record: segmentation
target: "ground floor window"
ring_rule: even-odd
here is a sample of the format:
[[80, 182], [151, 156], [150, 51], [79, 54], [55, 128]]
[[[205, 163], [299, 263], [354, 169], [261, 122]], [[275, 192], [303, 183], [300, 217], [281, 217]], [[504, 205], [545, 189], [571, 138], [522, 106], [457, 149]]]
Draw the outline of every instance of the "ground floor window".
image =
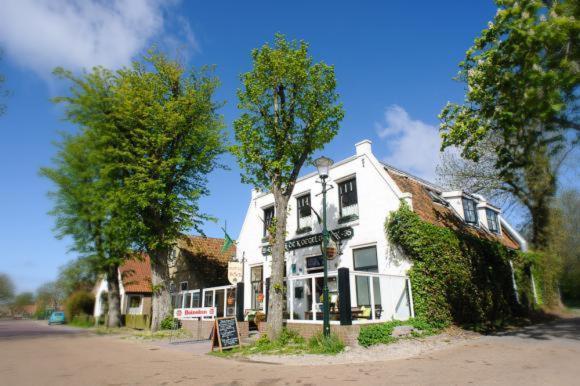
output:
[[[375, 307], [381, 305], [380, 277], [356, 276], [355, 279], [357, 302], [358, 306], [371, 306], [371, 278], [373, 288]], [[355, 271], [378, 272], [378, 263], [376, 246], [353, 249], [353, 266]]]
[[251, 294], [251, 308], [255, 310], [263, 308], [264, 297], [263, 290], [263, 266], [259, 265], [250, 268]]
[[132, 314], [137, 314], [141, 312], [141, 307], [142, 297], [139, 295], [129, 295], [128, 297], [127, 306], [128, 308], [127, 313]]

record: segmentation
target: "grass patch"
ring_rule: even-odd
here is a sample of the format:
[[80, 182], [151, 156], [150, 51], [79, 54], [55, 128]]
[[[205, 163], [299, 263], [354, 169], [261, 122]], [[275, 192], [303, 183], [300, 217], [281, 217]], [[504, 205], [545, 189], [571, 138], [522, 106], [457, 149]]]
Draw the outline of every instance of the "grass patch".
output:
[[411, 326], [420, 331], [413, 331], [411, 334], [411, 338], [422, 337], [435, 334], [445, 326], [432, 324], [420, 319], [414, 318], [406, 321], [402, 321], [394, 320], [389, 322], [361, 327], [358, 338], [358, 343], [364, 347], [369, 347], [378, 344], [387, 344], [395, 342], [401, 338], [393, 337], [392, 334], [395, 327], [400, 326]]
[[161, 330], [154, 332], [152, 332], [149, 330], [134, 331], [131, 335], [131, 337], [144, 340], [162, 340], [172, 338], [177, 339], [181, 339], [190, 338], [193, 336], [191, 332], [185, 329], [178, 329], [176, 330]]
[[287, 355], [310, 354], [323, 354], [332, 355], [337, 354], [343, 351], [345, 346], [343, 342], [333, 333], [329, 338], [324, 338], [320, 333], [307, 341], [295, 331], [284, 328], [278, 339], [272, 340], [265, 334], [251, 344], [221, 352], [215, 351], [210, 354], [222, 357], [238, 356], [237, 355], [245, 356], [257, 354], [270, 355]]

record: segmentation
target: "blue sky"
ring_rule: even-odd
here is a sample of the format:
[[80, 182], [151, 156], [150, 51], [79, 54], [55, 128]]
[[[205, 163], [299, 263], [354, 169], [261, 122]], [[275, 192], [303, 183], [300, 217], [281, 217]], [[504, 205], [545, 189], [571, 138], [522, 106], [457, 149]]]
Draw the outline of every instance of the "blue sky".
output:
[[[229, 132], [237, 115], [235, 90], [239, 87], [239, 75], [250, 69], [250, 50], [272, 40], [277, 31], [289, 37], [309, 41], [313, 58], [335, 65], [339, 91], [346, 113], [339, 134], [323, 152], [337, 161], [354, 153], [354, 143], [366, 138], [373, 141], [373, 150], [378, 157], [426, 178], [432, 178], [437, 157], [437, 115], [448, 100], [461, 100], [464, 86], [451, 80], [465, 51], [495, 13], [492, 1], [378, 1], [374, 2], [306, 1], [281, 2], [253, 1], [186, 2], [134, 1], [113, 3], [108, 1], [51, 1], [50, 6], [31, 0], [7, 0], [0, 15], [0, 46], [5, 51], [0, 70], [7, 78], [6, 86], [14, 94], [6, 100], [7, 112], [0, 120], [0, 272], [11, 274], [19, 290], [30, 290], [55, 277], [59, 266], [76, 256], [67, 252], [69, 240], [56, 240], [52, 232], [53, 218], [47, 215], [52, 203], [46, 195], [52, 186], [38, 175], [39, 167], [50, 165], [58, 130], [75, 130], [61, 120], [63, 112], [50, 102], [50, 98], [63, 93], [65, 86], [50, 75], [52, 68], [59, 65], [75, 71], [98, 64], [117, 69], [154, 43], [193, 66], [215, 64], [222, 83], [216, 98], [227, 103], [222, 111]], [[232, 170], [215, 172], [209, 177], [211, 194], [200, 202], [204, 211], [226, 222], [233, 237], [238, 234], [249, 200], [251, 188], [240, 183], [239, 171], [232, 157], [225, 155], [224, 160]], [[209, 223], [204, 228], [208, 236], [221, 237], [220, 225]]]

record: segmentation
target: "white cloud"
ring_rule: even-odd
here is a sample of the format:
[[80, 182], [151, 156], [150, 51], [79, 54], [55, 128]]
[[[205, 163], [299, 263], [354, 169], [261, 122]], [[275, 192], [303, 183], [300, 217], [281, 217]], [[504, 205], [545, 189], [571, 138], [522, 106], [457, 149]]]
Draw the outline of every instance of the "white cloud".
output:
[[[127, 63], [151, 43], [154, 38], [162, 42], [171, 41], [175, 46], [179, 39], [166, 30], [168, 14], [166, 8], [177, 3], [176, 1], [148, 0], [4, 0], [0, 13], [0, 43], [4, 48], [8, 57], [20, 65], [32, 70], [45, 79], [50, 77], [52, 70], [58, 66], [73, 70], [101, 65], [111, 68], [117, 68]], [[194, 36], [186, 20], [179, 16], [176, 23], [178, 32], [184, 36], [184, 44], [195, 44]]]
[[418, 120], [413, 120], [403, 108], [397, 105], [392, 105], [385, 109], [384, 122], [376, 124], [377, 134], [386, 142], [388, 155], [383, 158], [385, 162], [424, 179], [434, 182], [436, 175], [435, 170], [440, 158], [440, 147], [441, 143], [438, 128]]

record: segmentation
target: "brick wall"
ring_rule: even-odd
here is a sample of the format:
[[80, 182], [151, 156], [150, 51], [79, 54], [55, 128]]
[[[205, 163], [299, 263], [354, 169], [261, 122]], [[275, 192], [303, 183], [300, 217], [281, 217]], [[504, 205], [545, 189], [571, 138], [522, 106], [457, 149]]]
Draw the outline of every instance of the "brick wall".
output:
[[[331, 324], [331, 333], [335, 333], [347, 346], [357, 346], [358, 342], [357, 340], [361, 326], [365, 326], [367, 324], [359, 325], [361, 324], [356, 324], [348, 326]], [[321, 332], [322, 332], [322, 324], [306, 323], [297, 323], [287, 322], [285, 324], [286, 328], [298, 332], [303, 338], [307, 339]], [[267, 331], [267, 322], [259, 322], [258, 329], [260, 333]]]
[[[183, 320], [182, 323], [182, 327], [186, 329], [192, 333], [193, 339], [197, 339], [201, 340], [205, 339], [209, 339], [214, 324], [214, 320]], [[249, 337], [249, 322], [237, 322], [240, 335], [241, 339]]]

